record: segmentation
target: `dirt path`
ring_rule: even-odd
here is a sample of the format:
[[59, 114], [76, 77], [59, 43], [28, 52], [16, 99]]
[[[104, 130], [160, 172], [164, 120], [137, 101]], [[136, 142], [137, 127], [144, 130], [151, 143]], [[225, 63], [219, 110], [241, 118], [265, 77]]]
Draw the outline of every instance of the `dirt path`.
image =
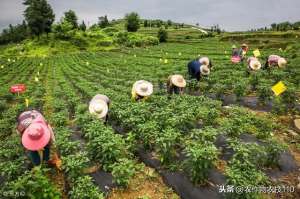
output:
[[166, 188], [161, 177], [157, 173], [154, 169], [145, 166], [143, 170], [136, 175], [130, 182], [128, 188], [124, 190], [120, 189], [114, 189], [108, 197], [108, 199], [179, 199], [179, 196], [175, 195], [172, 189], [170, 189]]

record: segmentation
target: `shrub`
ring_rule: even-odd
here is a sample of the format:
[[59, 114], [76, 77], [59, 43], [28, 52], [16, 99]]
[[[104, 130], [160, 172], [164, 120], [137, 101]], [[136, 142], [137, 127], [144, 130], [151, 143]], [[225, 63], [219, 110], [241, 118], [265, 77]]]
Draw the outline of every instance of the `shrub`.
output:
[[88, 47], [88, 43], [87, 40], [82, 37], [77, 36], [73, 38], [72, 37], [71, 43], [72, 41], [72, 44], [78, 47], [79, 47], [80, 50], [84, 50]]
[[69, 193], [70, 197], [70, 199], [104, 199], [104, 197], [99, 188], [94, 185], [90, 176], [82, 176], [84, 177], [79, 177], [74, 183]]
[[161, 28], [160, 28], [158, 32], [158, 38], [159, 42], [167, 42], [168, 37], [168, 33], [165, 29]]
[[115, 32], [116, 34], [119, 30], [116, 28], [112, 27], [109, 27], [102, 29], [102, 31], [110, 36], [114, 35]]
[[194, 143], [191, 143], [187, 146], [186, 147], [184, 151], [187, 157], [185, 161], [185, 166], [187, 170], [190, 174], [192, 180], [195, 184], [200, 183], [204, 183], [205, 181], [208, 177], [209, 170], [213, 168], [216, 160], [217, 160], [218, 152], [217, 148], [214, 145], [210, 144], [205, 144], [199, 143], [195, 141]]
[[125, 158], [121, 159], [112, 165], [112, 174], [114, 178], [115, 183], [120, 186], [123, 187], [127, 187], [131, 178], [134, 176], [136, 171], [135, 164], [132, 160], [129, 160]]
[[24, 193], [24, 195], [28, 198], [50, 199], [59, 199], [61, 198], [61, 194], [49, 180], [46, 175], [47, 170], [36, 167], [36, 168], [30, 171], [26, 171], [22, 176], [18, 177], [18, 179], [9, 183], [8, 188], [11, 191], [15, 193]]
[[113, 43], [113, 41], [111, 40], [105, 39], [107, 40], [102, 40], [97, 42], [97, 46], [107, 47], [112, 45]]
[[62, 158], [62, 169], [63, 169], [66, 174], [67, 172], [68, 178], [72, 181], [70, 182], [74, 182], [75, 179], [83, 174], [83, 169], [87, 167], [89, 162], [89, 160], [86, 153], [78, 153], [76, 154], [67, 156]]
[[160, 161], [165, 165], [166, 165], [170, 164], [173, 159], [175, 158], [176, 154], [176, 145], [178, 142], [180, 135], [175, 129], [165, 129], [162, 133], [157, 139], [156, 142], [157, 146], [157, 150], [160, 156]]
[[140, 27], [140, 18], [138, 14], [134, 12], [128, 14], [126, 14], [125, 19], [126, 20], [125, 27], [126, 28], [128, 32], [136, 32]]
[[0, 100], [0, 112], [2, 113], [6, 108], [6, 102], [4, 100]]

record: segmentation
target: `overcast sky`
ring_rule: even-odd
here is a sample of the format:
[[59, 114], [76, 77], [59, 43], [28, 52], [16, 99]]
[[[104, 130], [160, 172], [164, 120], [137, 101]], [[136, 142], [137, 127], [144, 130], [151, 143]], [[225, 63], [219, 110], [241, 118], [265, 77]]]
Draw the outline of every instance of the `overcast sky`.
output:
[[[170, 19], [177, 22], [182, 22], [192, 24], [198, 23], [205, 27], [209, 27], [215, 24], [219, 24], [221, 28], [229, 31], [242, 30], [248, 30], [252, 28], [258, 28], [268, 26], [274, 22], [293, 21], [300, 21], [300, 0], [134, 0], [48, 0], [54, 10], [56, 16], [56, 20], [59, 20], [65, 11], [71, 9], [76, 12], [80, 20], [84, 20], [90, 24], [95, 23], [98, 17], [107, 14], [110, 19], [115, 19], [122, 18], [125, 14], [132, 11], [138, 12], [142, 18], [150, 18], [148, 19], [159, 18], [165, 20]], [[23, 0], [0, 0], [0, 29], [7, 27], [10, 23], [14, 24], [19, 23], [23, 20], [23, 15], [24, 7], [22, 4]]]

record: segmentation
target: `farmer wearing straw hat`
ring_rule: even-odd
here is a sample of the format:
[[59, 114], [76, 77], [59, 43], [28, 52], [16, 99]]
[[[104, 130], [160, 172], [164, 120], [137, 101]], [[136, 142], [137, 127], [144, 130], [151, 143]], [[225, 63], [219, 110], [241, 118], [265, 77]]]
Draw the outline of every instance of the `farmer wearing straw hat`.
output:
[[17, 120], [18, 120], [17, 131], [22, 137], [22, 144], [27, 151], [28, 155], [32, 162], [34, 166], [38, 166], [44, 161], [50, 164], [55, 164], [60, 170], [61, 163], [56, 152], [54, 155], [55, 159], [50, 161], [50, 151], [55, 141], [54, 133], [50, 125], [46, 121], [42, 114], [37, 111], [33, 110], [32, 111], [28, 111], [21, 113]]
[[271, 67], [275, 67], [284, 68], [287, 64], [287, 63], [286, 59], [281, 57], [277, 55], [270, 55], [267, 59], [266, 63], [264, 67], [264, 69], [270, 68]]
[[255, 57], [249, 57], [247, 61], [248, 67], [247, 66], [248, 71], [247, 71], [249, 75], [251, 72], [257, 71], [261, 68], [261, 64], [257, 58]]
[[136, 82], [135, 82], [132, 89], [132, 100], [137, 101], [143, 101], [147, 100], [149, 96], [153, 93], [153, 85], [149, 82], [144, 80], [140, 80]]
[[211, 62], [207, 57], [203, 57], [198, 60], [195, 60], [188, 63], [188, 72], [191, 79], [197, 79], [198, 82], [201, 78], [201, 76], [206, 76], [210, 74], [210, 69], [212, 66]]
[[106, 124], [108, 120], [108, 116], [109, 106], [111, 101], [110, 100], [106, 95], [98, 94], [97, 95], [93, 97], [89, 104], [89, 111], [91, 114], [96, 116], [96, 117], [105, 121]]
[[179, 94], [183, 94], [183, 91], [186, 86], [186, 82], [182, 75], [172, 75], [168, 77], [167, 86], [167, 90], [169, 94], [174, 94], [172, 93]]
[[242, 62], [246, 57], [246, 56], [248, 49], [248, 45], [244, 43], [245, 44], [242, 44], [238, 54], [239, 54], [239, 56]]

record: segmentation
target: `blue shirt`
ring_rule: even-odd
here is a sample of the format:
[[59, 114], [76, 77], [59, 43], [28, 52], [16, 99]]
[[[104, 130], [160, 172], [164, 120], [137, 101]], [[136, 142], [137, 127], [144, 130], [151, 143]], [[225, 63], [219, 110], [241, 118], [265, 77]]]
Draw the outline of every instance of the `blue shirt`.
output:
[[188, 70], [189, 74], [192, 79], [197, 79], [199, 82], [200, 78], [200, 72], [201, 74], [200, 70], [201, 64], [198, 60], [195, 60], [188, 63]]

